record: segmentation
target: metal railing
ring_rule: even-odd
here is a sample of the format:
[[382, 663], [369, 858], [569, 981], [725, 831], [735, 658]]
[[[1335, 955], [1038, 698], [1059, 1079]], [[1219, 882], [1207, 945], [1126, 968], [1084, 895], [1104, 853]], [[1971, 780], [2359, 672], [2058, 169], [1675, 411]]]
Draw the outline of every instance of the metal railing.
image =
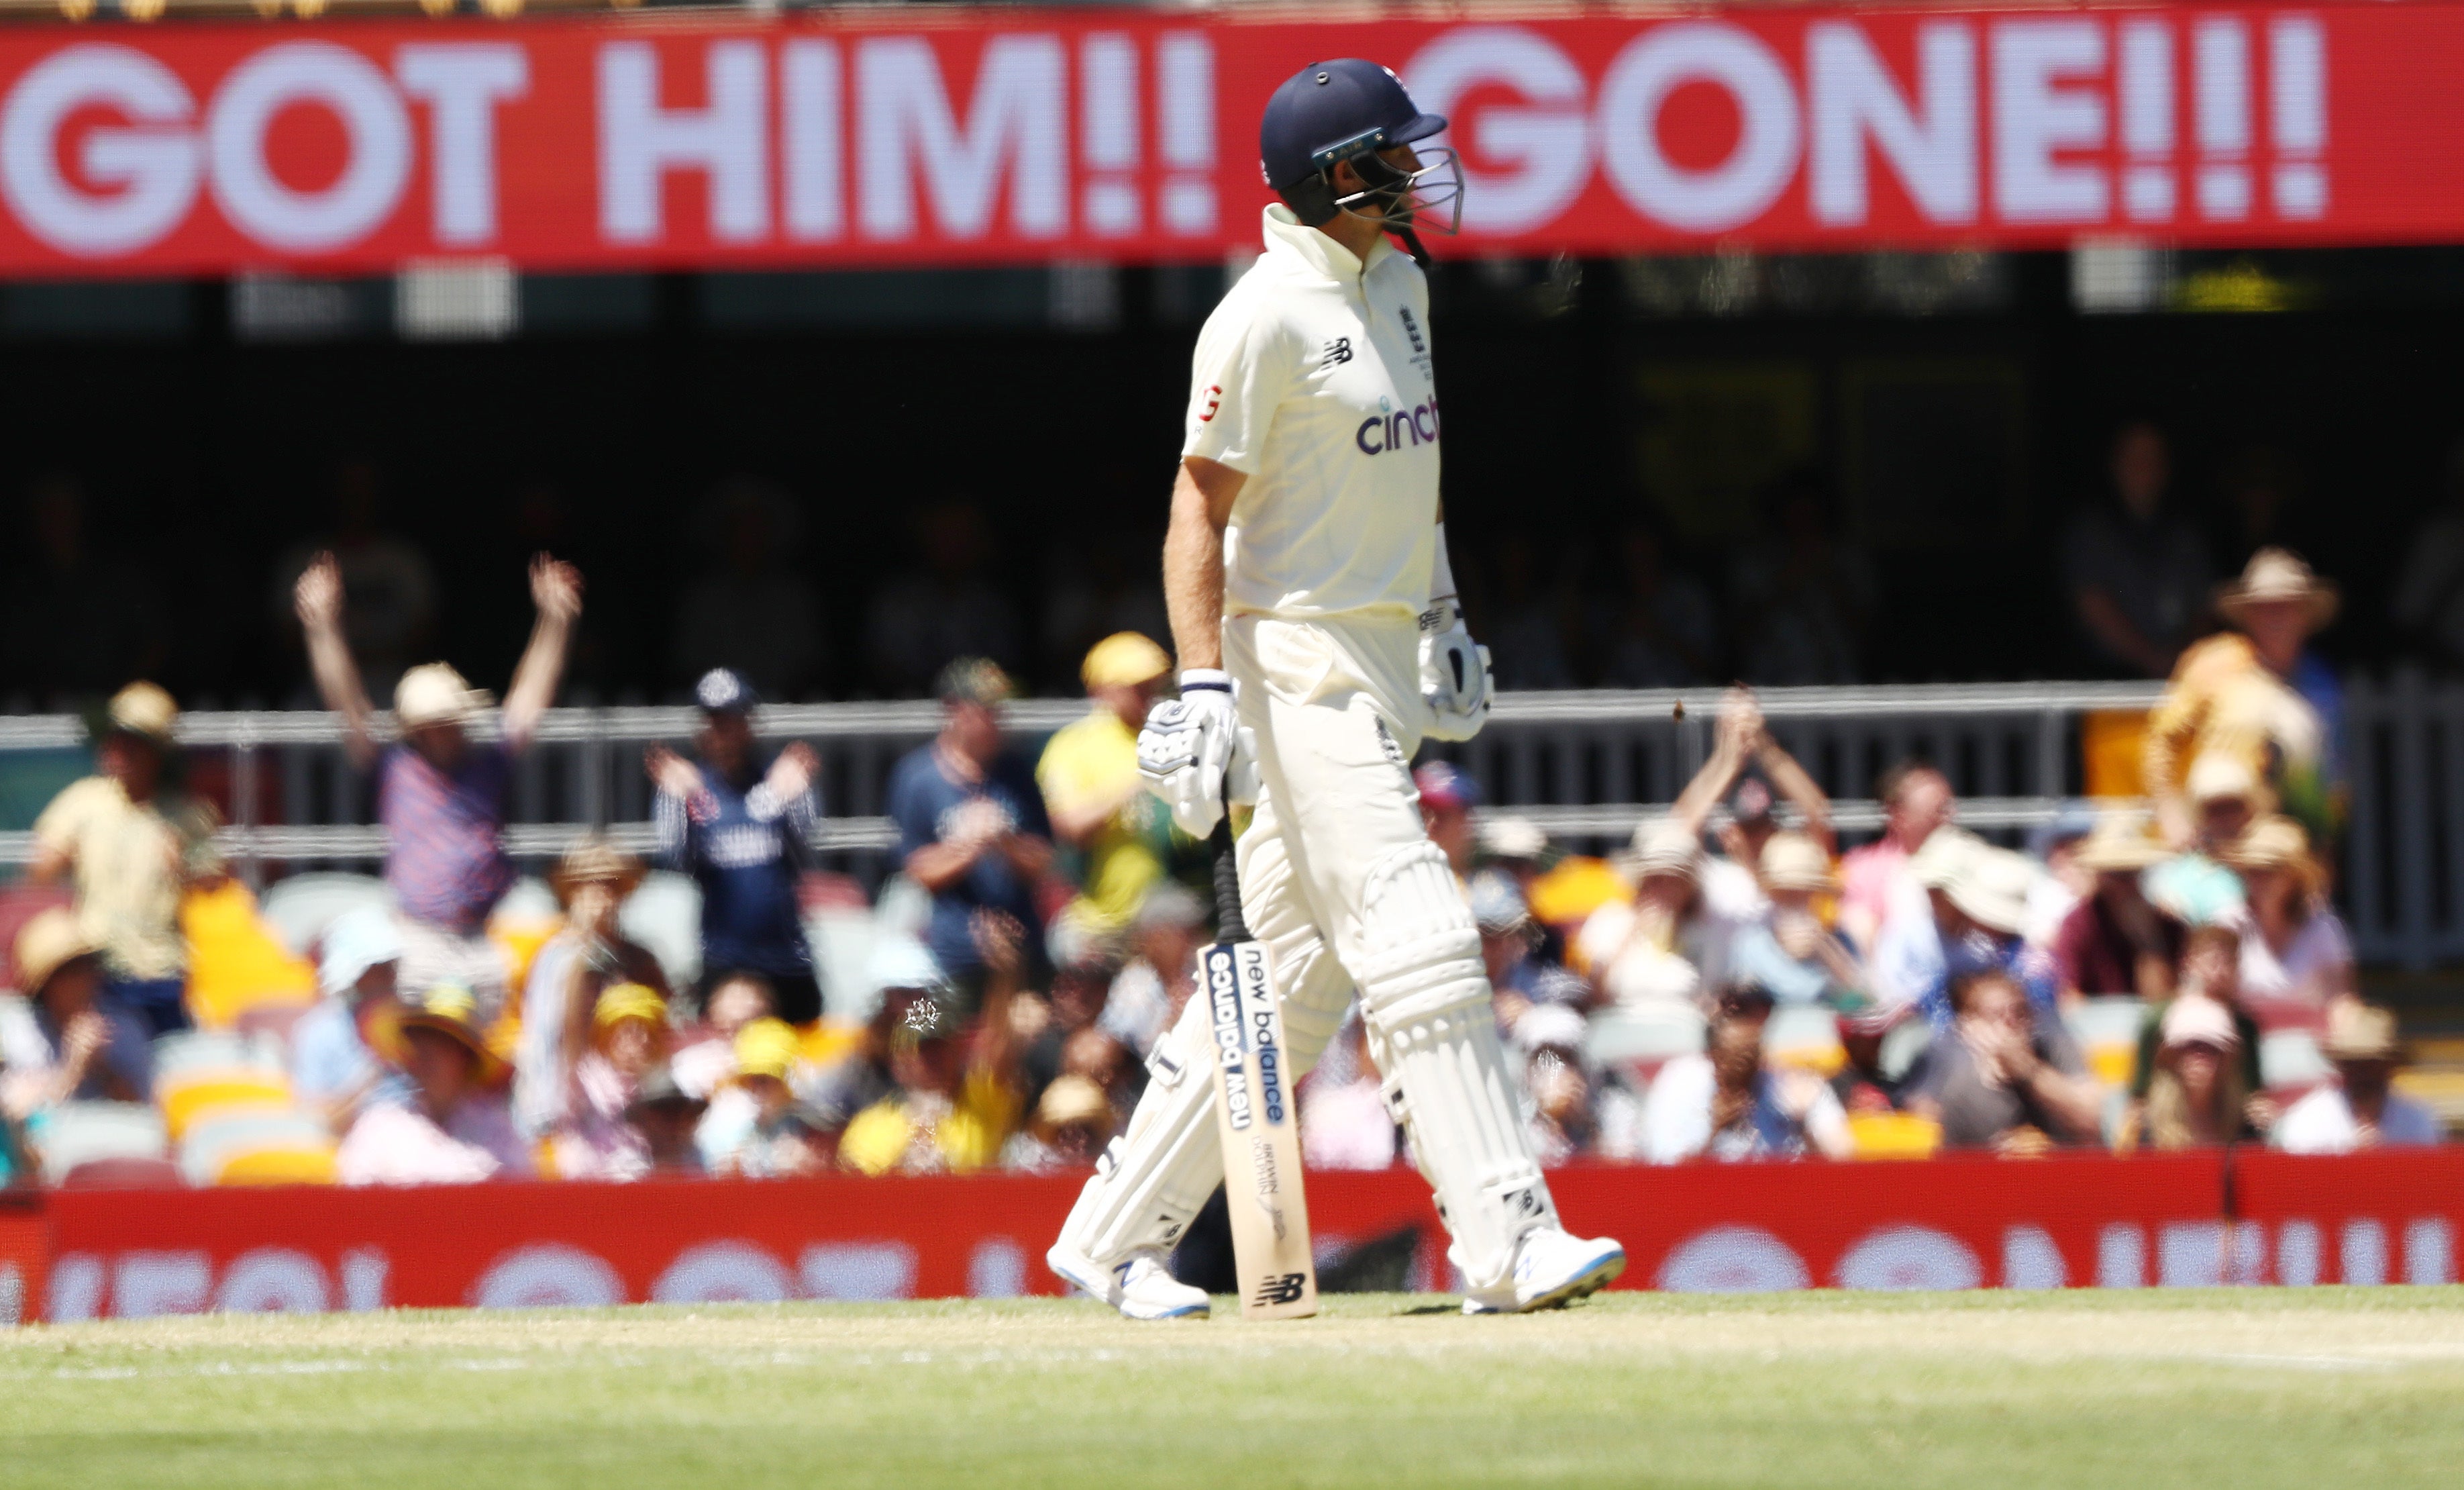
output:
[[[1960, 820], [1981, 831], [2013, 834], [2051, 819], [2082, 790], [2080, 721], [2094, 711], [2144, 711], [2161, 691], [2146, 683], [2036, 683], [1771, 689], [1759, 697], [1773, 734], [1834, 796], [1834, 824], [1853, 838], [1881, 827], [1871, 783], [1891, 762], [1919, 754], [1945, 767], [1961, 795]], [[2363, 956], [2419, 967], [2464, 957], [2464, 685], [2401, 673], [2388, 681], [2355, 680], [2347, 698], [2351, 813], [2340, 894]], [[1720, 695], [1715, 690], [1532, 692], [1500, 696], [1491, 725], [1474, 742], [1439, 748], [1482, 782], [1492, 808], [1528, 818], [1563, 844], [1595, 852], [1613, 845], [1671, 800], [1706, 756]], [[253, 882], [297, 866], [376, 864], [385, 851], [366, 779], [342, 755], [339, 716], [315, 712], [194, 713], [182, 720], [182, 742], [194, 752], [222, 752], [220, 789], [230, 821], [222, 842], [239, 872]], [[685, 742], [699, 720], [686, 707], [556, 708], [517, 769], [507, 843], [517, 858], [542, 861], [596, 827], [635, 851], [649, 847], [651, 789], [639, 760], [646, 745]], [[887, 872], [896, 835], [883, 802], [893, 764], [938, 728], [938, 705], [920, 701], [769, 706], [757, 721], [764, 739], [810, 741], [822, 758], [823, 818], [813, 844], [827, 862], [871, 883]], [[0, 752], [80, 749], [87, 736], [74, 715], [0, 717]], [[1010, 732], [1025, 746], [1084, 713], [1082, 701], [1022, 701], [1009, 710]], [[0, 865], [31, 856], [28, 834], [0, 832]]]

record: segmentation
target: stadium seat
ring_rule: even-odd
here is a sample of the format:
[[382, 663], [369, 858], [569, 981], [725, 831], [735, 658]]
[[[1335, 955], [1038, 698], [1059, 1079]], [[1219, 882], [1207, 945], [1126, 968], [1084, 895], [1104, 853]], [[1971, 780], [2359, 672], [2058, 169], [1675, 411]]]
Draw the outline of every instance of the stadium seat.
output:
[[2271, 1092], [2311, 1088], [2331, 1079], [2335, 1072], [2321, 1050], [2315, 1036], [2307, 1030], [2286, 1029], [2265, 1034], [2260, 1041], [2259, 1063], [2262, 1085]]
[[65, 1190], [158, 1190], [186, 1188], [186, 1181], [178, 1166], [169, 1160], [155, 1158], [117, 1157], [89, 1160], [77, 1166], [62, 1176], [55, 1188]]
[[304, 1008], [318, 993], [314, 967], [289, 948], [260, 914], [257, 901], [245, 884], [228, 878], [212, 889], [189, 892], [180, 903], [180, 923], [190, 951], [187, 1002], [197, 1023], [208, 1028], [228, 1028], [242, 1014], [260, 1006]]
[[831, 907], [805, 910], [802, 923], [825, 998], [827, 1015], [837, 1020], [861, 1020], [870, 1012], [869, 961], [876, 932], [870, 911], [853, 911]]
[[1672, 1006], [1665, 1010], [1612, 1009], [1594, 1018], [1587, 1038], [1587, 1053], [1595, 1062], [1603, 1065], [1630, 1063], [1654, 1066], [1679, 1055], [1697, 1054], [1705, 1048], [1705, 1027], [1702, 1015], [1691, 1009]]
[[2103, 996], [2085, 999], [2065, 1016], [2065, 1023], [2095, 1077], [2109, 1086], [2129, 1084], [2135, 1063], [2145, 1006], [2142, 1000], [2128, 996]]
[[697, 982], [701, 971], [700, 930], [701, 897], [698, 886], [688, 876], [665, 871], [649, 874], [619, 913], [621, 931], [657, 956], [674, 988], [686, 989]]
[[390, 905], [391, 894], [382, 880], [369, 876], [339, 873], [314, 873], [295, 876], [279, 881], [266, 893], [260, 915], [292, 952], [303, 956], [311, 955], [317, 940], [330, 923], [344, 912], [368, 904]]
[[192, 1125], [209, 1115], [238, 1110], [255, 1113], [291, 1111], [295, 1097], [279, 1046], [269, 1039], [244, 1036], [229, 1032], [196, 1031], [166, 1035], [156, 1042], [155, 1101], [173, 1142], [181, 1141]]
[[324, 1125], [304, 1114], [287, 1112], [224, 1113], [199, 1123], [181, 1145], [179, 1166], [186, 1182], [194, 1186], [334, 1184], [335, 1141]]
[[1943, 1132], [1938, 1122], [1912, 1114], [1895, 1113], [1850, 1113], [1847, 1120], [1857, 1160], [1918, 1159], [1930, 1158], [1940, 1146]]
[[1788, 1006], [1775, 1009], [1764, 1031], [1763, 1047], [1768, 1058], [1774, 1064], [1812, 1070], [1827, 1077], [1839, 1070], [1847, 1056], [1838, 1037], [1837, 1016], [1826, 1006]]
[[98, 1101], [74, 1101], [36, 1114], [29, 1126], [32, 1140], [41, 1152], [45, 1182], [55, 1184], [81, 1166], [103, 1159], [163, 1159], [168, 1152], [168, 1138], [163, 1115], [143, 1104]]

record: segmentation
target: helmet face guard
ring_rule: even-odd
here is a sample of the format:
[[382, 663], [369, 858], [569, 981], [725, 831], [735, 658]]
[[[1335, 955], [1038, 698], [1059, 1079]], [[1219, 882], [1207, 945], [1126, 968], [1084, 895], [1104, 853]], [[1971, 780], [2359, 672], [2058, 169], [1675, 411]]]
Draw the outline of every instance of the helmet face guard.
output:
[[[1313, 153], [1310, 160], [1317, 171], [1280, 193], [1303, 223], [1317, 227], [1340, 214], [1375, 222], [1395, 232], [1427, 226], [1450, 235], [1459, 232], [1464, 185], [1458, 153], [1450, 146], [1419, 152], [1419, 164], [1407, 170], [1391, 164], [1378, 152], [1390, 146], [1385, 129], [1375, 128]], [[1338, 195], [1332, 183], [1334, 167], [1349, 161], [1364, 185], [1360, 189]]]

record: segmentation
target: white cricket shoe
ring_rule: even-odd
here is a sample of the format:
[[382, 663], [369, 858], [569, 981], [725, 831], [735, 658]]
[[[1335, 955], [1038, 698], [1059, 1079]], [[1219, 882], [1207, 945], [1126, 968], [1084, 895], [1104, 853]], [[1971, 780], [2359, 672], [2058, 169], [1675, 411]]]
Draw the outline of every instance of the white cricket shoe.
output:
[[1180, 1282], [1172, 1276], [1163, 1253], [1157, 1249], [1141, 1250], [1108, 1271], [1097, 1267], [1084, 1257], [1056, 1244], [1047, 1254], [1046, 1263], [1057, 1276], [1133, 1320], [1155, 1320], [1207, 1317], [1211, 1311], [1210, 1298], [1203, 1290]]
[[1627, 1259], [1621, 1244], [1612, 1238], [1581, 1239], [1554, 1227], [1529, 1232], [1521, 1241], [1509, 1283], [1466, 1296], [1463, 1305], [1465, 1315], [1537, 1311], [1560, 1306], [1602, 1289], [1623, 1272]]

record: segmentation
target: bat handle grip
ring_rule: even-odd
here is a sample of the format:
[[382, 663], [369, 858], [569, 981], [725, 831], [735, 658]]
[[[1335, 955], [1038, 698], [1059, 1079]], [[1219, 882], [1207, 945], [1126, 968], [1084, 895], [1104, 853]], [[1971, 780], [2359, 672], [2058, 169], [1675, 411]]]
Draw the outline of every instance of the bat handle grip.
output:
[[1210, 841], [1214, 856], [1212, 868], [1218, 916], [1218, 942], [1226, 945], [1243, 943], [1252, 940], [1244, 920], [1242, 905], [1234, 836], [1230, 822], [1230, 808], [1227, 800], [1222, 818], [1215, 828]]

